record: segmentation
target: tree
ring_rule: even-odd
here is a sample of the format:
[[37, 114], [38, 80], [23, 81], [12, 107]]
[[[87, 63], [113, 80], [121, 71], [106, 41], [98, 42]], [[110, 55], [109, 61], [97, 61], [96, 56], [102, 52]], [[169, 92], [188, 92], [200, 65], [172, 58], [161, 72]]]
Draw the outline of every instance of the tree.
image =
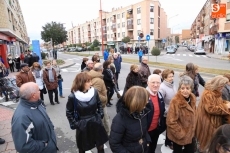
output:
[[126, 36], [128, 37], [124, 37], [122, 40], [123, 43], [127, 43], [130, 42], [130, 37]]
[[179, 43], [179, 36], [175, 36], [175, 43]]
[[151, 54], [156, 57], [156, 63], [157, 61], [157, 56], [158, 56], [162, 53], [160, 51], [157, 47], [153, 47], [151, 51]]
[[99, 42], [96, 38], [93, 42], [93, 47], [98, 47], [100, 43]]
[[46, 23], [45, 26], [42, 27], [43, 30], [41, 32], [41, 39], [45, 41], [46, 42], [47, 42], [51, 41], [51, 37], [52, 39], [52, 46], [60, 44], [66, 41], [67, 39], [67, 32], [63, 26], [63, 24], [51, 21], [53, 22], [49, 23]]

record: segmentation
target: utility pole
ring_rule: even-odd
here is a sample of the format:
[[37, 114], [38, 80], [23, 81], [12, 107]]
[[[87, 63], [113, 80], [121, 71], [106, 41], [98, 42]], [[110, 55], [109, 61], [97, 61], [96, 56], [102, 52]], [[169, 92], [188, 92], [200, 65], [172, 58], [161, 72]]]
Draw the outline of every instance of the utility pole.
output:
[[100, 1], [100, 13], [101, 27], [101, 44], [102, 54], [103, 57], [104, 53], [104, 49], [103, 36], [104, 38], [103, 33], [103, 28], [102, 15], [102, 5], [101, 0]]

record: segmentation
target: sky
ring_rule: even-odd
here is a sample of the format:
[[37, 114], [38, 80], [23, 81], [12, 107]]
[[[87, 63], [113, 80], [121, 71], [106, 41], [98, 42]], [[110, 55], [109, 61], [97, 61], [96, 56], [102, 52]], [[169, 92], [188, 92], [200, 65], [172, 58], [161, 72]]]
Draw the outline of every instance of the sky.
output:
[[[98, 17], [100, 6], [100, 0], [19, 0], [22, 11], [26, 25], [27, 29], [28, 36], [30, 37], [30, 40], [41, 40], [41, 36], [40, 34], [43, 26], [48, 22], [55, 21], [60, 23], [64, 23], [67, 31], [74, 25], [81, 24]], [[165, 11], [168, 16], [169, 20], [169, 27], [173, 29], [173, 33], [181, 33], [181, 29], [190, 29], [191, 25], [195, 19], [201, 9], [207, 0], [159, 0], [161, 6]], [[105, 11], [110, 11], [111, 13], [112, 8], [125, 7], [139, 2], [143, 0], [102, 0], [102, 9]], [[179, 16], [172, 17], [176, 15]]]

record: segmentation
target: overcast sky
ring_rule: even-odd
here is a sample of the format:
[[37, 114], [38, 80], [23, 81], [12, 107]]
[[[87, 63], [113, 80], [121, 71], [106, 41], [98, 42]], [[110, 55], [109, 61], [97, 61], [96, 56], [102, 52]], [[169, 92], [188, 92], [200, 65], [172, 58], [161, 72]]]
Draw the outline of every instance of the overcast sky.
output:
[[[23, 14], [27, 29], [28, 35], [30, 38], [30, 40], [40, 40], [41, 38], [40, 34], [42, 27], [48, 22], [54, 21], [62, 23], [65, 23], [66, 31], [72, 27], [71, 22], [74, 25], [80, 24], [98, 17], [98, 13], [100, 8], [100, 0], [19, 0], [19, 1]], [[195, 19], [202, 7], [207, 0], [160, 0], [161, 6], [166, 12], [169, 18], [178, 14], [178, 16], [170, 19], [169, 22], [169, 27], [173, 28], [174, 33], [177, 32], [181, 32], [181, 29], [190, 29], [191, 24]], [[106, 11], [111, 11], [113, 7], [120, 7], [120, 6], [124, 7], [142, 1], [140, 0], [102, 0], [102, 9]]]

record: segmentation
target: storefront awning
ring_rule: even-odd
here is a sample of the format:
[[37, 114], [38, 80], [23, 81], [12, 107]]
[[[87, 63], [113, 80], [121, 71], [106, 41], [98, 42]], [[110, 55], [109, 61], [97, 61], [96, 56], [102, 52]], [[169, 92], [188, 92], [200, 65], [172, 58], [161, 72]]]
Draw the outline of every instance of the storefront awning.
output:
[[12, 32], [12, 31], [8, 29], [0, 28], [0, 33], [2, 33], [8, 36], [9, 37], [16, 39], [13, 41], [17, 41], [15, 40], [20, 41], [24, 43], [27, 44], [29, 43], [27, 42], [23, 39], [17, 35]]

